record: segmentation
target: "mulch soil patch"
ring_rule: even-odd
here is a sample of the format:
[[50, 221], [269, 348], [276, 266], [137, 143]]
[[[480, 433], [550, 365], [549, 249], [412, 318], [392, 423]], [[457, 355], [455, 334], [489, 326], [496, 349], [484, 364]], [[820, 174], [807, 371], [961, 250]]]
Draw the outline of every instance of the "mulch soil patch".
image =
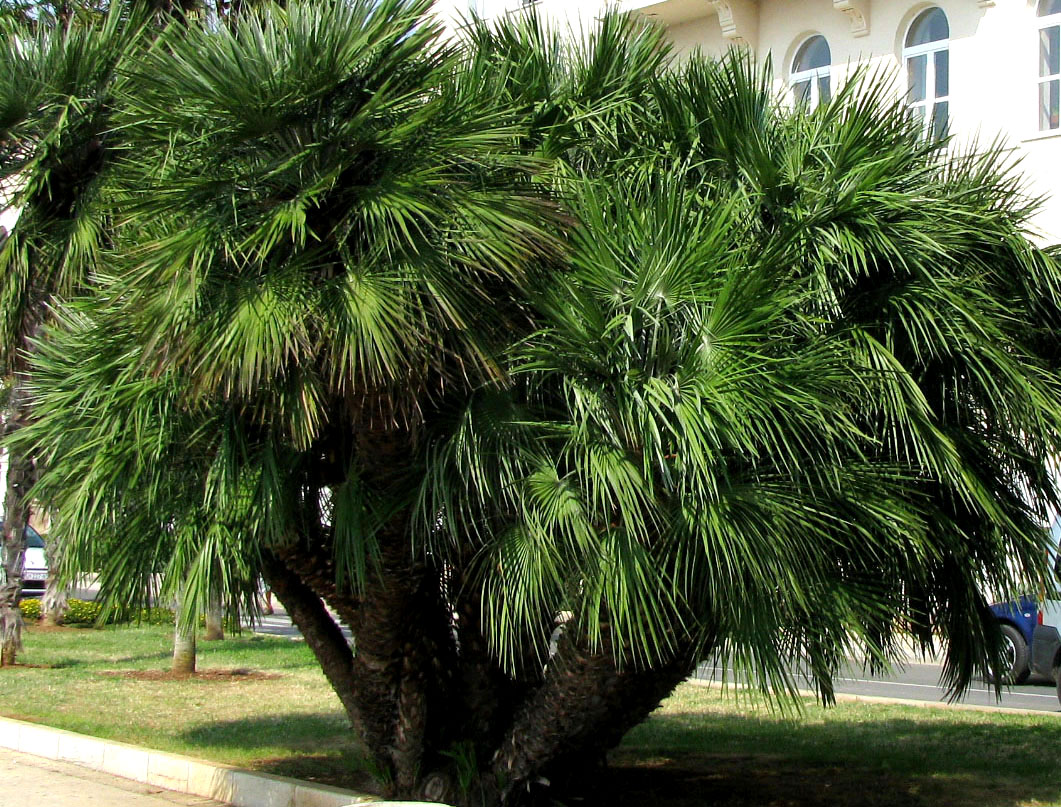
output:
[[176, 673], [170, 670], [153, 669], [149, 670], [125, 670], [101, 671], [101, 675], [132, 680], [151, 681], [184, 681], [191, 680], [204, 681], [235, 682], [268, 680], [280, 678], [279, 674], [263, 672], [242, 668], [232, 669], [211, 669], [199, 670], [193, 673]]

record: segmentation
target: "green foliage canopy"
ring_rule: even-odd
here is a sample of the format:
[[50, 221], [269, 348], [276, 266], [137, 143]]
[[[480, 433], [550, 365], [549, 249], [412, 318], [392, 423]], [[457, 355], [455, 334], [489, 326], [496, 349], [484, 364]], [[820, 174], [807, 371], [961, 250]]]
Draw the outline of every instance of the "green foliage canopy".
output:
[[[659, 31], [613, 15], [582, 42], [560, 40], [534, 19], [470, 25], [465, 42], [441, 44], [419, 1], [364, 2], [267, 8], [228, 27], [173, 26], [123, 65], [109, 135], [121, 144], [104, 182], [111, 239], [88, 294], [69, 302], [35, 349], [36, 423], [18, 437], [47, 460], [38, 493], [56, 506], [71, 544], [67, 573], [101, 561], [125, 597], [176, 548], [182, 570], [219, 557], [245, 580], [262, 552], [322, 562], [331, 579], [303, 574], [325, 596], [360, 603], [398, 555], [433, 570], [444, 615], [473, 602], [494, 657], [511, 676], [543, 677], [558, 616], [572, 640], [638, 670], [713, 651], [753, 672], [764, 686], [793, 687], [791, 660], [804, 660], [828, 697], [830, 671], [848, 650], [887, 662], [904, 633], [947, 643], [946, 679], [958, 690], [1000, 650], [984, 597], [1045, 582], [1043, 517], [1059, 504], [1049, 470], [1061, 433], [1055, 342], [1060, 276], [1055, 259], [1027, 237], [1034, 208], [999, 144], [962, 150], [921, 138], [879, 78], [861, 75], [813, 112], [789, 109], [775, 95], [772, 78], [739, 55], [674, 63]], [[122, 551], [97, 558], [99, 531], [123, 535]]]

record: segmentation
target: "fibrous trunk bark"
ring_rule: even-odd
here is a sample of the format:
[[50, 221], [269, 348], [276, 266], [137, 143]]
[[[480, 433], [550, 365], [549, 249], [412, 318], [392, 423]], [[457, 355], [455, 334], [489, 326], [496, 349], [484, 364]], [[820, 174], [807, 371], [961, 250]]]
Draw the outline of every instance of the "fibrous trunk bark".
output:
[[[689, 646], [682, 648], [668, 660], [646, 668], [631, 665], [619, 666], [612, 648], [606, 645], [590, 650], [577, 640], [565, 634], [548, 666], [544, 680], [523, 705], [510, 724], [506, 736], [492, 759], [488, 779], [500, 788], [499, 802], [509, 804], [527, 799], [535, 785], [562, 792], [600, 766], [607, 751], [618, 744], [626, 732], [643, 721], [695, 668], [696, 659]], [[601, 629], [606, 640], [609, 634], [605, 624]]]
[[[532, 651], [512, 676], [503, 672], [484, 635], [481, 623], [482, 605], [474, 581], [466, 577], [462, 559], [450, 558], [445, 566], [413, 551], [408, 512], [399, 510], [372, 532], [374, 562], [362, 588], [339, 588], [329, 530], [310, 531], [262, 554], [264, 579], [302, 633], [372, 759], [385, 796], [398, 799], [440, 801], [463, 807], [492, 807], [521, 804], [562, 791], [568, 782], [596, 765], [630, 728], [643, 720], [693, 669], [695, 659], [690, 646], [649, 670], [617, 664], [611, 646], [590, 649], [572, 633], [560, 641], [557, 652], [546, 664]], [[358, 437], [357, 456], [373, 458], [362, 463], [366, 479], [377, 481], [404, 467], [409, 448], [402, 435], [364, 433]], [[354, 639], [347, 643], [333, 613], [349, 627]], [[542, 627], [548, 632], [555, 614], [542, 614]], [[542, 790], [547, 779], [555, 788]], [[314, 523], [312, 513], [302, 523]]]
[[41, 604], [44, 624], [50, 626], [58, 626], [63, 624], [68, 605], [69, 593], [66, 587], [61, 585], [58, 573], [59, 557], [62, 550], [61, 540], [57, 536], [49, 535], [47, 542], [48, 570], [46, 588]]
[[[381, 577], [357, 599], [337, 593], [319, 553], [289, 548], [267, 556], [264, 577], [304, 635], [381, 774], [384, 795], [394, 798], [438, 801], [471, 807], [528, 803], [549, 792], [564, 792], [570, 784], [594, 769], [629, 729], [641, 722], [696, 666], [689, 647], [666, 662], [649, 669], [618, 666], [609, 646], [591, 651], [573, 639], [563, 639], [548, 665], [517, 680], [502, 673], [480, 630], [477, 601], [463, 598], [458, 607], [409, 592], [409, 581], [425, 579], [406, 555], [380, 561]], [[322, 600], [343, 602], [339, 609], [354, 635], [354, 652]], [[452, 619], [448, 647], [425, 626]]]
[[[35, 468], [32, 458], [16, 450], [9, 450], [4, 507], [4, 518], [1, 554], [3, 578], [0, 582], [0, 666], [14, 665], [22, 646], [23, 617], [19, 608], [26, 548], [25, 528], [30, 514], [30, 502], [27, 494], [35, 481]], [[27, 420], [27, 406], [20, 382], [16, 378], [5, 418], [3, 434], [10, 434], [22, 426]]]
[[63, 624], [68, 606], [69, 595], [67, 589], [58, 583], [57, 577], [49, 566], [46, 590], [41, 603], [44, 624], [50, 626], [58, 626]]
[[[407, 544], [392, 544], [382, 550], [378, 575], [359, 596], [337, 590], [331, 565], [321, 562], [321, 552], [290, 547], [263, 555], [263, 576], [316, 655], [324, 673], [340, 699], [352, 725], [371, 755], [385, 794], [406, 797], [417, 792], [426, 767], [425, 750], [435, 747], [428, 715], [429, 704], [440, 710], [445, 699], [437, 697], [441, 679], [452, 675], [452, 659], [444, 641], [450, 634], [447, 610], [439, 603], [437, 574], [410, 559]], [[355, 653], [323, 601], [331, 605], [353, 633]]]

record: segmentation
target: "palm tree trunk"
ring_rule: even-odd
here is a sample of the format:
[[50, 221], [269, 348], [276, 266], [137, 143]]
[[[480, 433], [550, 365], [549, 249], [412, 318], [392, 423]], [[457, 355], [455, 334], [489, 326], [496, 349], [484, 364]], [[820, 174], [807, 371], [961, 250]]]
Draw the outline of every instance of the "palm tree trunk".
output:
[[[344, 707], [354, 729], [372, 755], [388, 798], [441, 801], [471, 807], [491, 807], [518, 802], [542, 776], [562, 780], [577, 767], [581, 773], [658, 705], [691, 671], [694, 661], [691, 648], [653, 670], [617, 666], [609, 648], [590, 652], [570, 638], [542, 674], [540, 659], [530, 659], [519, 681], [503, 674], [481, 631], [479, 602], [468, 596], [460, 569], [437, 569], [411, 552], [406, 513], [399, 512], [373, 534], [379, 553], [364, 588], [356, 593], [338, 590], [328, 536], [304, 536], [263, 555], [263, 576], [302, 633]], [[400, 435], [366, 431], [359, 435], [358, 452], [370, 478], [387, 477], [377, 465], [399, 470], [408, 447]], [[353, 650], [323, 603], [332, 604], [353, 633]]]
[[[0, 582], [0, 667], [14, 664], [22, 646], [21, 639], [24, 622], [18, 606], [23, 582], [23, 572], [26, 548], [25, 528], [30, 514], [29, 501], [26, 494], [35, 482], [35, 468], [32, 458], [14, 450], [9, 450], [6, 487], [4, 498], [4, 521], [0, 559], [3, 569], [3, 578]], [[3, 433], [10, 434], [22, 426], [26, 421], [25, 401], [20, 382], [16, 378], [11, 394], [8, 410], [6, 414]]]
[[[288, 547], [282, 551], [283, 559], [263, 552], [263, 577], [302, 634], [343, 705], [353, 727], [372, 755], [389, 798], [422, 798], [425, 794], [425, 777], [437, 768], [445, 734], [453, 740], [467, 718], [456, 699], [446, 702], [444, 680], [453, 676], [456, 666], [447, 607], [440, 600], [437, 574], [411, 559], [407, 543], [396, 534], [378, 536], [384, 544], [377, 571], [354, 606], [349, 597], [335, 591], [333, 570], [316, 569], [321, 553]], [[339, 611], [354, 635], [355, 653], [321, 600], [323, 596], [340, 603]], [[437, 780], [428, 789], [441, 786]]]
[[[361, 683], [354, 675], [354, 652], [324, 604], [322, 597], [334, 582], [334, 572], [316, 569], [320, 553], [300, 553], [293, 549], [286, 549], [283, 559], [268, 551], [262, 551], [262, 574], [264, 580], [283, 607], [316, 657], [324, 674], [341, 702], [354, 731], [365, 743], [374, 760], [375, 767], [382, 773], [390, 770], [386, 749], [389, 739], [380, 744], [371, 741], [378, 733], [365, 724], [362, 715]], [[300, 569], [301, 575], [292, 569]]]
[[56, 536], [49, 534], [46, 542], [48, 557], [48, 572], [45, 592], [41, 604], [44, 624], [50, 626], [57, 626], [63, 624], [68, 604], [68, 590], [59, 584], [58, 567], [62, 546], [61, 539]]
[[178, 607], [177, 615], [172, 663], [172, 673], [179, 675], [190, 675], [196, 672], [196, 628], [194, 619], [189, 623], [182, 619]]
[[58, 584], [58, 579], [52, 567], [54, 556], [49, 558], [49, 567], [46, 588], [41, 604], [44, 624], [48, 626], [58, 626], [63, 624], [68, 605], [68, 592], [66, 588]]
[[550, 661], [545, 680], [510, 723], [506, 737], [498, 749], [484, 778], [487, 783], [503, 782], [497, 799], [503, 805], [541, 779], [562, 790], [570, 781], [585, 779], [587, 773], [602, 763], [608, 750], [618, 744], [627, 731], [643, 721], [695, 668], [695, 659], [689, 647], [667, 662], [648, 669], [640, 669], [630, 665], [618, 667], [609, 647], [589, 652], [572, 640], [562, 638], [557, 653]]
[[[282, 560], [272, 553], [264, 553], [263, 575], [305, 638], [382, 776], [386, 797], [435, 801], [470, 807], [494, 807], [517, 802], [541, 778], [560, 786], [591, 771], [630, 728], [642, 721], [696, 666], [691, 646], [654, 669], [617, 666], [609, 647], [591, 652], [571, 639], [562, 640], [543, 677], [528, 663], [528, 678], [517, 681], [503, 674], [483, 639], [476, 601], [463, 602], [455, 626], [442, 637], [429, 626], [449, 623], [450, 605], [426, 594], [430, 587], [414, 581], [430, 579], [410, 558], [405, 541], [383, 550], [377, 579], [368, 585], [355, 609], [347, 602], [344, 619], [354, 632], [354, 652], [322, 602], [322, 596], [336, 596], [329, 566], [319, 564], [323, 552], [285, 547]], [[444, 642], [458, 637], [459, 651]]]
[[224, 639], [223, 620], [223, 606], [220, 596], [211, 596], [205, 615], [205, 620], [204, 641], [216, 641]]

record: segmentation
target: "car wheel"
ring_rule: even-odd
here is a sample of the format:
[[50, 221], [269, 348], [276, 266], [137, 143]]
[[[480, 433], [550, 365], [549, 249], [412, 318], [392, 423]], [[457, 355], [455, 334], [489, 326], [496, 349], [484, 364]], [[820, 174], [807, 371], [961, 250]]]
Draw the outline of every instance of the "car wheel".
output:
[[1012, 684], [1020, 684], [1025, 682], [1030, 674], [1028, 647], [1021, 633], [1014, 627], [1008, 624], [1001, 624], [1001, 630], [1004, 642], [1003, 649], [1003, 657], [1004, 665], [1001, 683]]
[[1056, 677], [1057, 679], [1057, 689], [1058, 699], [1061, 703], [1061, 669], [1058, 668]]

